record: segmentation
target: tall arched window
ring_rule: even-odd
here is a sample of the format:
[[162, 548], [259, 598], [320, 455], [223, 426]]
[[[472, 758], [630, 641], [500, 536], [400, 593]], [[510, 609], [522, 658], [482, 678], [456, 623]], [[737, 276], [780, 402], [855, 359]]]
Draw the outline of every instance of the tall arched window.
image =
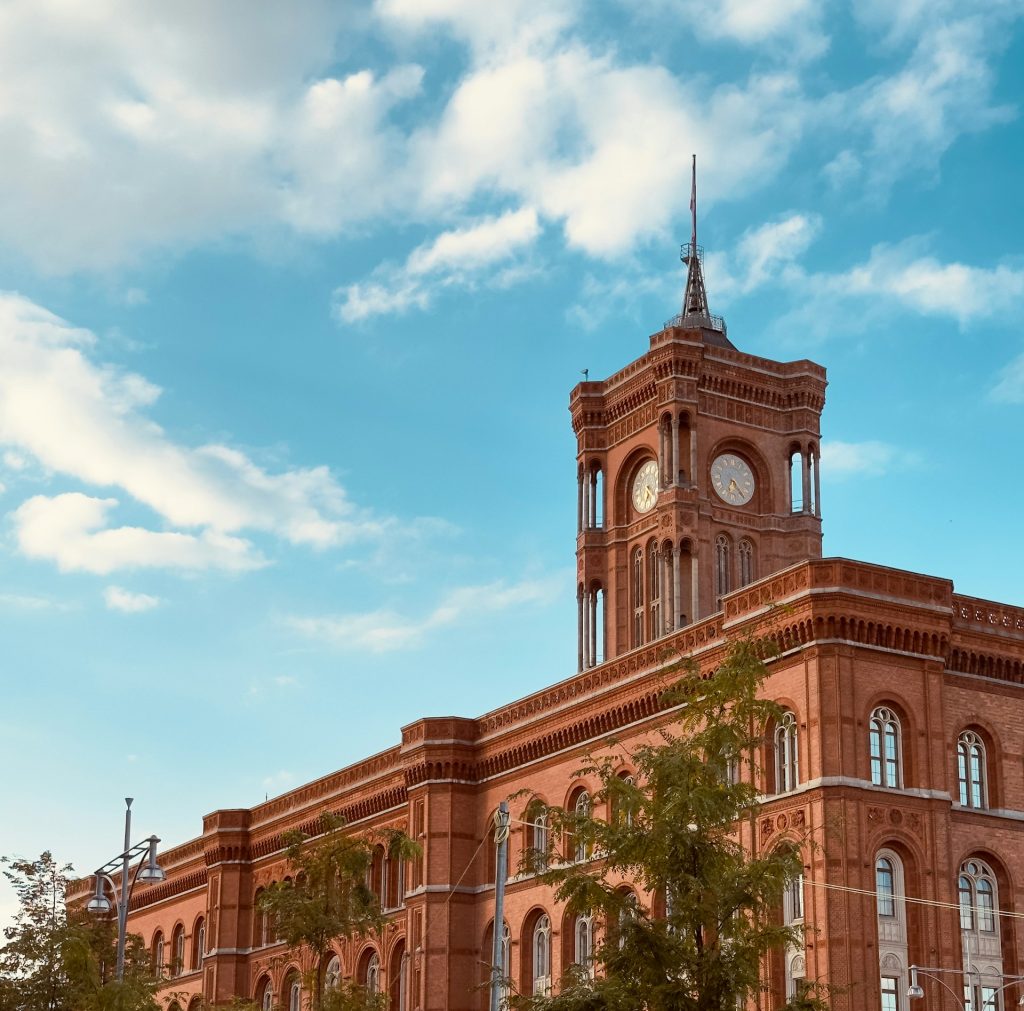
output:
[[871, 770], [871, 780], [874, 785], [896, 788], [901, 787], [901, 730], [899, 720], [889, 708], [879, 707], [872, 712], [869, 724], [869, 747]]
[[377, 994], [380, 990], [380, 959], [377, 953], [373, 952], [370, 956], [366, 964], [365, 975], [363, 984], [369, 994]]
[[754, 547], [752, 542], [745, 537], [739, 542], [738, 550], [740, 586], [745, 586], [755, 581]]
[[589, 976], [593, 977], [594, 971], [593, 953], [594, 949], [594, 931], [593, 918], [590, 912], [576, 917], [574, 932], [574, 960]]
[[334, 990], [339, 986], [341, 978], [341, 967], [340, 960], [337, 955], [333, 955], [330, 959], [325, 970], [324, 981], [326, 990]]
[[302, 1011], [301, 1006], [301, 980], [297, 973], [290, 976], [286, 987], [286, 991], [288, 995], [288, 1007], [287, 1011]]
[[196, 921], [193, 930], [193, 946], [191, 968], [196, 971], [202, 967], [205, 956], [205, 921], [203, 917], [199, 917]]
[[528, 823], [527, 844], [532, 852], [530, 859], [534, 867], [539, 870], [546, 868], [548, 860], [549, 842], [549, 831], [547, 811], [543, 804], [538, 801], [533, 804], [529, 810], [527, 818]]
[[261, 1011], [272, 1011], [273, 1003], [273, 994], [272, 985], [270, 979], [265, 979], [257, 989], [257, 1001]]
[[550, 991], [551, 977], [551, 930], [549, 917], [545, 914], [539, 917], [534, 928], [532, 940], [533, 985], [532, 990], [533, 994], [546, 994]]
[[185, 962], [185, 937], [184, 926], [179, 924], [175, 929], [172, 935], [172, 975], [176, 976], [180, 975], [184, 972]]
[[152, 944], [152, 966], [153, 972], [156, 977], [162, 977], [164, 973], [165, 957], [165, 945], [163, 933], [158, 930], [154, 936]]
[[642, 548], [636, 547], [633, 556], [633, 576], [632, 580], [634, 616], [633, 629], [633, 646], [639, 646], [644, 643], [644, 603], [643, 552]]
[[648, 589], [650, 624], [650, 639], [655, 639], [661, 636], [663, 632], [662, 611], [662, 583], [663, 569], [657, 544], [653, 542], [648, 547], [647, 561]]
[[728, 536], [720, 533], [715, 539], [715, 586], [716, 598], [720, 599], [731, 590], [731, 569], [730, 544]]
[[774, 753], [775, 788], [777, 793], [783, 793], [795, 789], [799, 782], [797, 719], [793, 711], [786, 711], [776, 726], [774, 734]]
[[999, 1008], [998, 997], [1004, 980], [999, 918], [998, 884], [994, 873], [987, 863], [977, 858], [971, 858], [961, 865], [958, 878], [958, 892], [960, 908], [961, 943], [965, 976], [965, 1003], [982, 1011]]
[[901, 996], [907, 989], [906, 970], [908, 965], [907, 928], [903, 863], [897, 853], [886, 848], [876, 854], [875, 871], [876, 913], [882, 1011], [892, 1008], [897, 1011], [903, 1006]]
[[966, 730], [960, 734], [957, 744], [957, 758], [959, 793], [959, 802], [963, 807], [984, 808], [988, 806], [988, 794], [986, 776], [986, 756], [984, 742], [974, 731]]
[[[586, 838], [577, 833], [574, 839], [573, 852], [573, 859], [577, 862], [584, 862], [590, 858], [590, 846]], [[590, 795], [585, 791], [581, 791], [576, 798], [574, 806], [574, 812], [578, 818], [585, 818], [589, 816], [590, 810]]]

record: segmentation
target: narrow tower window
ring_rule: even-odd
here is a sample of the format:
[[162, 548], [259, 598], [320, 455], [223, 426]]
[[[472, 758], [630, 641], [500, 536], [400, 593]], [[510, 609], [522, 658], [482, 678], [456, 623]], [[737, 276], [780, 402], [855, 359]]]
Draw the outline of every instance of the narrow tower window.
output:
[[644, 645], [644, 593], [643, 564], [643, 548], [637, 547], [633, 556], [633, 576], [632, 581], [634, 612], [633, 645], [637, 646]]
[[900, 769], [900, 725], [898, 719], [892, 711], [882, 706], [873, 710], [869, 724], [869, 748], [871, 768], [871, 780], [874, 785], [892, 788], [899, 788], [901, 784]]
[[728, 536], [720, 533], [715, 540], [715, 576], [716, 596], [720, 604], [722, 597], [731, 590], [731, 571], [730, 544]]

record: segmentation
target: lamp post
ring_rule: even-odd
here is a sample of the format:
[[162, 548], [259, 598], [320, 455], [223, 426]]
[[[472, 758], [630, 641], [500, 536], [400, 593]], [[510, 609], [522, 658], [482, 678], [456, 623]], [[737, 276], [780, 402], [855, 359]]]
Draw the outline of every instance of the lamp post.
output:
[[[966, 1011], [965, 1003], [948, 984], [937, 975], [941, 973], [968, 976], [972, 974], [971, 970], [967, 971], [955, 969], [932, 968], [910, 965], [911, 980], [907, 993], [908, 998], [912, 1000], [924, 998], [925, 994], [918, 977], [923, 976], [933, 980], [947, 990], [961, 1011]], [[999, 978], [1010, 980], [995, 990], [999, 995], [1007, 989], [1024, 981], [1024, 977], [1000, 974]], [[1024, 1007], [1024, 991], [1017, 1001], [1017, 1007]]]
[[[132, 846], [130, 839], [132, 798], [125, 798], [126, 807], [123, 851], [95, 871], [95, 893], [86, 906], [88, 912], [100, 916], [108, 915], [114, 907], [105, 894], [105, 889], [108, 885], [116, 903], [118, 931], [117, 940], [116, 978], [119, 983], [123, 981], [129, 898], [136, 881], [145, 884], [157, 883], [165, 880], [165, 874], [156, 861], [157, 844], [161, 841], [154, 835]], [[130, 863], [135, 856], [142, 857], [130, 882], [129, 880]], [[120, 870], [120, 890], [111, 875]]]

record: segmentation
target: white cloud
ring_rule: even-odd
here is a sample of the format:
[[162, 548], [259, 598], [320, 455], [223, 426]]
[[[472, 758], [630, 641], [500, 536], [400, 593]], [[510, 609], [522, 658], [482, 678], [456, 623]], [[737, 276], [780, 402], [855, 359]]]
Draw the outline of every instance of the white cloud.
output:
[[[384, 264], [367, 280], [338, 289], [335, 293], [335, 314], [346, 322], [358, 321], [375, 315], [405, 312], [412, 308], [427, 309], [440, 289], [470, 289], [479, 284], [504, 285], [510, 277], [508, 261], [515, 261], [530, 248], [541, 232], [535, 211], [526, 208], [477, 221], [467, 227], [444, 232], [433, 240], [414, 249], [403, 265]], [[496, 271], [498, 265], [504, 265], [504, 270]]]
[[286, 770], [280, 770], [263, 778], [261, 784], [267, 791], [275, 791], [282, 790], [289, 786], [293, 781], [294, 777], [292, 773]]
[[2, 454], [2, 459], [4, 466], [13, 471], [19, 471], [25, 469], [28, 465], [28, 461], [21, 454], [11, 451], [7, 451]]
[[[154, 532], [137, 528], [99, 530], [115, 500], [78, 494], [34, 499], [16, 512], [21, 548], [37, 557], [52, 557], [63, 567], [105, 571], [134, 564], [194, 568], [215, 566], [236, 569], [258, 566], [264, 560], [237, 534], [244, 530], [271, 533], [293, 543], [326, 549], [379, 533], [384, 524], [356, 511], [325, 467], [268, 472], [238, 450], [218, 443], [193, 448], [174, 442], [144, 411], [160, 396], [160, 389], [141, 376], [92, 361], [97, 339], [88, 331], [75, 327], [21, 296], [0, 293], [0, 443], [10, 447], [11, 459], [33, 457], [47, 469], [102, 488], [119, 488], [177, 528], [199, 528], [200, 533]], [[41, 530], [67, 538], [66, 543], [47, 541]]]
[[1024, 301], [1024, 270], [1002, 264], [987, 269], [956, 262], [942, 262], [931, 256], [915, 255], [922, 241], [913, 239], [897, 245], [879, 244], [873, 248], [867, 261], [844, 272], [811, 274], [795, 278], [796, 283], [819, 295], [868, 300], [886, 299], [920, 313], [955, 318], [963, 326], [975, 320], [1001, 315], [1013, 310]]
[[161, 604], [160, 598], [148, 594], [129, 591], [116, 585], [110, 585], [104, 591], [104, 599], [108, 609], [121, 611], [127, 613], [138, 613], [152, 610]]
[[562, 578], [526, 580], [510, 585], [500, 581], [485, 585], [463, 587], [448, 593], [434, 609], [424, 617], [414, 618], [384, 609], [371, 612], [313, 617], [291, 616], [285, 620], [290, 627], [306, 636], [326, 642], [338, 649], [379, 653], [411, 648], [419, 644], [430, 631], [481, 615], [518, 607], [549, 603], [562, 591]]
[[733, 296], [747, 294], [766, 283], [776, 279], [783, 270], [805, 252], [820, 231], [822, 221], [818, 215], [807, 213], [795, 213], [783, 218], [748, 230], [740, 237], [732, 254], [712, 253], [708, 258], [706, 267], [707, 283], [715, 295], [727, 299]]
[[725, 40], [751, 47], [756, 47], [785, 59], [805, 59], [820, 56], [829, 46], [821, 25], [824, 3], [820, 0], [685, 0], [666, 0], [658, 6], [683, 17], [701, 38], [716, 40]]
[[927, 21], [921, 24], [914, 51], [900, 72], [876, 79], [822, 104], [822, 114], [833, 123], [843, 123], [843, 129], [864, 131], [870, 139], [858, 166], [849, 157], [839, 164], [833, 163], [832, 181], [857, 178], [861, 168], [870, 187], [885, 189], [900, 177], [914, 171], [936, 172], [940, 157], [962, 134], [977, 132], [1012, 119], [1015, 114], [1010, 106], [994, 104], [995, 77], [992, 58], [1005, 44], [1007, 34], [999, 29], [999, 22], [976, 17], [946, 20], [929, 12]]
[[882, 441], [848, 442], [834, 440], [821, 442], [821, 464], [823, 478], [827, 480], [842, 480], [857, 476], [873, 477], [882, 476], [897, 464], [910, 464], [916, 462], [916, 456]]
[[9, 593], [0, 593], [0, 608], [6, 608], [24, 610], [43, 610], [56, 609], [61, 610], [66, 609], [67, 605], [59, 603], [47, 597], [29, 594]]
[[1017, 404], [1024, 404], [1024, 353], [1008, 364], [1001, 370], [998, 381], [990, 392], [991, 399], [997, 402]]
[[202, 570], [244, 571], [260, 567], [267, 563], [249, 541], [215, 530], [205, 530], [196, 535], [178, 532], [158, 532], [135, 526], [125, 526], [103, 529], [109, 511], [118, 504], [116, 499], [98, 499], [77, 492], [61, 494], [54, 497], [36, 496], [27, 500], [12, 514], [19, 550], [28, 557], [53, 561], [61, 571], [83, 571], [105, 575], [120, 569], [155, 568]]

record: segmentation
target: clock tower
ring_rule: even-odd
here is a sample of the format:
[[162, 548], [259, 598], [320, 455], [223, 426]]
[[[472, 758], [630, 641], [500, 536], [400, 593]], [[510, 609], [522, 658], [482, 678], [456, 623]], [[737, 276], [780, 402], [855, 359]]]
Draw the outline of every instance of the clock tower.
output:
[[570, 396], [570, 410], [578, 444], [577, 554], [578, 660], [581, 671], [718, 612], [726, 593], [796, 562], [821, 556], [821, 517], [819, 496], [820, 422], [826, 387], [825, 369], [811, 361], [777, 362], [741, 352], [729, 340], [724, 320], [709, 313], [701, 266], [704, 252], [696, 241], [696, 193], [694, 180], [692, 240], [681, 249], [688, 274], [681, 312], [650, 338], [649, 351], [606, 380], [579, 383]]

